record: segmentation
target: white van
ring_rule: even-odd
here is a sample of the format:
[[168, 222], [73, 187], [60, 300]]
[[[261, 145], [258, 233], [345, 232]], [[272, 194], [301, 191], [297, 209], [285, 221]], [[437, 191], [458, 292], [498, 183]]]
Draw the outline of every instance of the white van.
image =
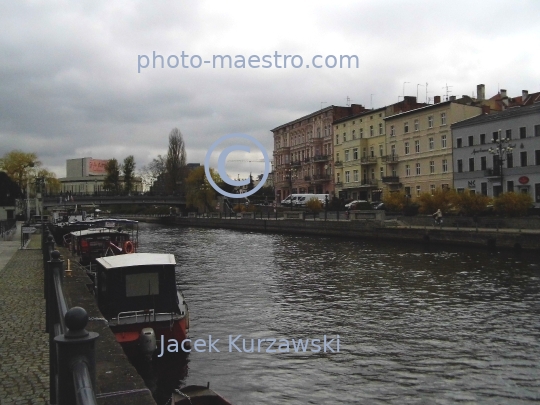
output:
[[317, 198], [324, 206], [326, 199], [330, 200], [329, 194], [292, 194], [280, 202], [282, 203], [280, 204], [290, 206], [292, 201], [292, 206], [305, 207], [308, 201], [313, 198]]

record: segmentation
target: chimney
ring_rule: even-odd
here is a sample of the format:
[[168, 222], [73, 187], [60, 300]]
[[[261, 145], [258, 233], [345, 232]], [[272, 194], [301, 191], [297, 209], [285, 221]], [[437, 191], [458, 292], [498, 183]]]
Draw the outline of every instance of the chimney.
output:
[[479, 101], [483, 101], [485, 98], [485, 86], [484, 84], [481, 84], [477, 85], [477, 98]]
[[503, 98], [507, 97], [507, 93], [506, 89], [500, 89], [501, 98]]
[[451, 101], [455, 101], [456, 100], [456, 96], [450, 96], [449, 100]]
[[481, 106], [482, 110], [482, 114], [488, 114], [490, 113], [490, 109], [489, 105], [483, 105]]
[[524, 103], [528, 97], [528, 91], [526, 90], [522, 90], [522, 103]]
[[439, 96], [435, 96], [434, 99], [434, 104], [437, 104], [441, 102], [441, 97]]

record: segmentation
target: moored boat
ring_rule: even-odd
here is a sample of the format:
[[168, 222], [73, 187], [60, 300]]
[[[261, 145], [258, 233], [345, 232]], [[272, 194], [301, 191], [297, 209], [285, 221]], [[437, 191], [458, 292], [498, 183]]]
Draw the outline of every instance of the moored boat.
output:
[[127, 347], [137, 346], [149, 359], [157, 348], [157, 341], [173, 339], [180, 343], [186, 339], [189, 326], [189, 311], [182, 292], [176, 284], [175, 259], [172, 254], [132, 253], [134, 254], [103, 257], [96, 259], [95, 292], [99, 308], [106, 319], [118, 342]]

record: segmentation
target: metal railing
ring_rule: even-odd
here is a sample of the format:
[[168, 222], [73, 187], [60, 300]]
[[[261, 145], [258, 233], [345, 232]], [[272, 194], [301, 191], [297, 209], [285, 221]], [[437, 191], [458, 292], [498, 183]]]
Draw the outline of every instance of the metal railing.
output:
[[97, 403], [94, 386], [96, 379], [95, 352], [95, 342], [99, 334], [85, 330], [89, 318], [87, 313], [82, 307], [74, 307], [68, 310], [63, 290], [64, 270], [64, 261], [60, 259], [60, 253], [54, 249], [54, 240], [43, 224], [42, 241], [45, 274], [44, 281], [44, 293], [46, 301], [46, 331], [49, 335], [49, 376], [50, 404], [66, 405], [70, 404], [85, 405], [93, 405]]

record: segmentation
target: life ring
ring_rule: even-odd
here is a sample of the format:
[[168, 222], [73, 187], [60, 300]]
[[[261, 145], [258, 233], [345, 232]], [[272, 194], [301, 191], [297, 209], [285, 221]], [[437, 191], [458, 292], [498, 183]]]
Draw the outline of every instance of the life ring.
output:
[[128, 240], [124, 244], [124, 250], [126, 254], [130, 254], [134, 252], [134, 246], [132, 242]]

